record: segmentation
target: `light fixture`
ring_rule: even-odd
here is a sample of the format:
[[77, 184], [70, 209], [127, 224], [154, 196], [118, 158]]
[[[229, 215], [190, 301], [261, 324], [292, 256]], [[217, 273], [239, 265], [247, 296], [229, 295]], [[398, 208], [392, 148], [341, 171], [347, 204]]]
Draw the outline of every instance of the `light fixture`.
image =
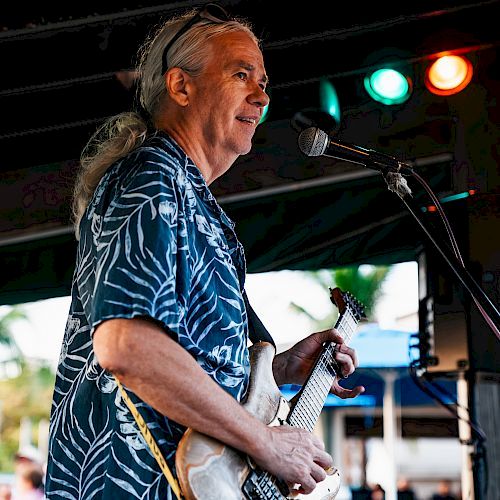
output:
[[410, 78], [399, 71], [388, 67], [381, 68], [368, 75], [364, 79], [364, 86], [370, 97], [377, 101], [387, 105], [392, 105], [404, 103], [410, 97], [412, 90], [412, 82]]
[[437, 59], [427, 68], [425, 78], [425, 84], [429, 91], [435, 94], [444, 96], [456, 94], [462, 90], [468, 85], [472, 78], [473, 70], [471, 62], [466, 57], [450, 54], [446, 54]]
[[321, 109], [327, 113], [336, 120], [337, 123], [340, 123], [341, 117], [341, 112], [340, 105], [337, 93], [335, 88], [333, 84], [327, 79], [321, 79], [319, 85], [319, 93], [320, 105]]
[[329, 134], [337, 131], [340, 127], [341, 111], [337, 92], [332, 82], [326, 78], [322, 78], [318, 83], [314, 83], [310, 93], [304, 92], [305, 98], [312, 99], [310, 106], [301, 109], [294, 114], [291, 123], [292, 127], [298, 132], [310, 127], [317, 127]]
[[263, 111], [261, 117], [259, 121], [259, 125], [263, 123], [267, 118], [269, 113], [269, 102], [263, 109]]

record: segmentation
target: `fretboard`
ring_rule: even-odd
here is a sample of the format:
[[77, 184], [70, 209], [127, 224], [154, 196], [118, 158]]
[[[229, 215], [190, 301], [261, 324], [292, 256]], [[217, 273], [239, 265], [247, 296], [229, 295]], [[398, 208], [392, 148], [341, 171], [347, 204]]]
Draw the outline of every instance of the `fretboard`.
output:
[[[310, 431], [312, 431], [318, 419], [326, 400], [333, 382], [337, 375], [336, 370], [336, 363], [334, 359], [334, 344], [330, 342], [324, 344], [323, 349], [312, 371], [302, 389], [298, 398], [289, 415], [287, 420], [290, 425], [304, 428]], [[351, 312], [349, 308], [337, 320], [335, 327], [343, 337], [345, 345], [349, 343], [356, 329], [358, 321]]]

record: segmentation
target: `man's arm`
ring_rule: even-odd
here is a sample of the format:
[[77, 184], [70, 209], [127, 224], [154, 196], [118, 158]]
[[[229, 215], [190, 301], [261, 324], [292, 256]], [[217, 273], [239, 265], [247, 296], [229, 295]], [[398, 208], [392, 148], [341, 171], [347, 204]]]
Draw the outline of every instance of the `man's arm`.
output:
[[314, 435], [303, 429], [287, 426], [268, 427], [250, 414], [237, 401], [214, 382], [203, 370], [186, 350], [168, 336], [160, 327], [149, 321], [138, 319], [113, 319], [101, 323], [95, 331], [93, 340], [94, 350], [100, 365], [113, 374], [139, 397], [161, 413], [181, 424], [213, 437], [248, 454], [266, 470], [291, 484], [300, 483], [305, 493], [312, 491], [317, 483], [326, 477], [324, 470], [332, 465], [332, 458], [325, 452], [323, 443]]

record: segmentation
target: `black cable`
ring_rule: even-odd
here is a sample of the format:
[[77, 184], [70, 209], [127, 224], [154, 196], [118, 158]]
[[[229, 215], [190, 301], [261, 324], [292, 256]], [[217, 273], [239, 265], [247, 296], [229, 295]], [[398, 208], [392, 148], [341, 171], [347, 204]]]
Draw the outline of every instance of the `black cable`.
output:
[[[479, 425], [471, 417], [469, 409], [461, 406], [445, 388], [433, 381], [424, 378], [424, 370], [420, 376], [417, 369], [427, 369], [427, 363], [420, 359], [412, 359], [411, 348], [421, 348], [417, 345], [409, 344], [409, 357], [410, 361], [409, 372], [414, 383], [425, 393], [448, 411], [458, 420], [465, 422], [470, 428], [472, 437], [470, 443], [464, 443], [474, 445], [474, 452], [472, 456], [472, 466], [482, 465], [484, 473], [484, 482], [483, 493], [486, 497], [489, 481], [486, 448], [486, 435]], [[464, 272], [462, 272], [452, 264], [448, 255], [437, 243], [434, 238], [417, 215], [417, 211], [412, 207], [400, 192], [396, 191], [399, 196], [413, 215], [419, 224], [454, 271], [470, 294], [484, 319], [495, 334], [500, 340], [500, 333], [498, 327], [490, 315], [485, 311], [473, 290], [480, 292], [480, 296], [484, 299], [486, 308], [490, 305], [490, 300], [469, 274], [462, 257], [453, 231], [439, 200], [425, 180], [412, 169], [411, 174], [423, 187], [436, 207], [444, 226], [451, 245], [451, 249], [456, 258], [456, 265], [460, 265]], [[489, 309], [497, 318], [498, 312], [494, 305]], [[459, 408], [467, 413], [467, 419], [460, 415], [458, 411]], [[448, 404], [442, 396], [446, 397], [453, 402]], [[386, 176], [386, 181], [390, 188], [390, 182]]]
[[[486, 435], [479, 425], [471, 418], [469, 409], [462, 406], [455, 400], [453, 395], [443, 387], [435, 382], [424, 378], [424, 376], [418, 374], [418, 369], [426, 368], [419, 359], [412, 359], [411, 349], [420, 347], [411, 343], [409, 346], [409, 360], [410, 358], [409, 371], [410, 375], [414, 383], [425, 393], [442, 406], [458, 420], [461, 420], [470, 426], [472, 436], [476, 437], [469, 442], [464, 444], [472, 444], [475, 450], [473, 457], [473, 464], [478, 462], [482, 464], [484, 472], [484, 482], [483, 493], [485, 497], [488, 489], [489, 480], [488, 471], [488, 464], [486, 450]], [[459, 408], [466, 412], [469, 417], [465, 419], [457, 412]], [[443, 400], [442, 396], [445, 396], [453, 402], [449, 403]]]
[[[444, 243], [439, 245], [435, 237], [420, 218], [418, 214], [418, 210], [412, 203], [399, 193], [397, 193], [409, 211], [431, 241], [465, 288], [476, 303], [483, 317], [495, 335], [500, 341], [500, 331], [498, 325], [500, 325], [500, 312], [483, 290], [470, 274], [466, 267], [462, 266], [459, 260], [452, 255], [450, 247]], [[386, 181], [390, 187], [390, 183], [386, 178]]]
[[[413, 170], [412, 171], [411, 175], [422, 185], [436, 207], [440, 216], [440, 219], [444, 226], [452, 247], [453, 252], [458, 262], [465, 271], [466, 269], [465, 264], [463, 259], [454, 234], [445, 212], [440, 204], [439, 200], [425, 180]], [[499, 328], [489, 314], [483, 308], [475, 294], [470, 289], [469, 291], [482, 316], [493, 332], [500, 341], [500, 332]]]

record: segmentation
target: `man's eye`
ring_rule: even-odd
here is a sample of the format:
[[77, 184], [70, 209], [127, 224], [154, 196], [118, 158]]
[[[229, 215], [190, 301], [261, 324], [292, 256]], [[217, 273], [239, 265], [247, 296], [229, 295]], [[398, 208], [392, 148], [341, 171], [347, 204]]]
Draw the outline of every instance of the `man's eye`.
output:
[[248, 79], [247, 78], [247, 74], [243, 72], [239, 72], [237, 73], [236, 74], [236, 75], [239, 79], [244, 80]]

